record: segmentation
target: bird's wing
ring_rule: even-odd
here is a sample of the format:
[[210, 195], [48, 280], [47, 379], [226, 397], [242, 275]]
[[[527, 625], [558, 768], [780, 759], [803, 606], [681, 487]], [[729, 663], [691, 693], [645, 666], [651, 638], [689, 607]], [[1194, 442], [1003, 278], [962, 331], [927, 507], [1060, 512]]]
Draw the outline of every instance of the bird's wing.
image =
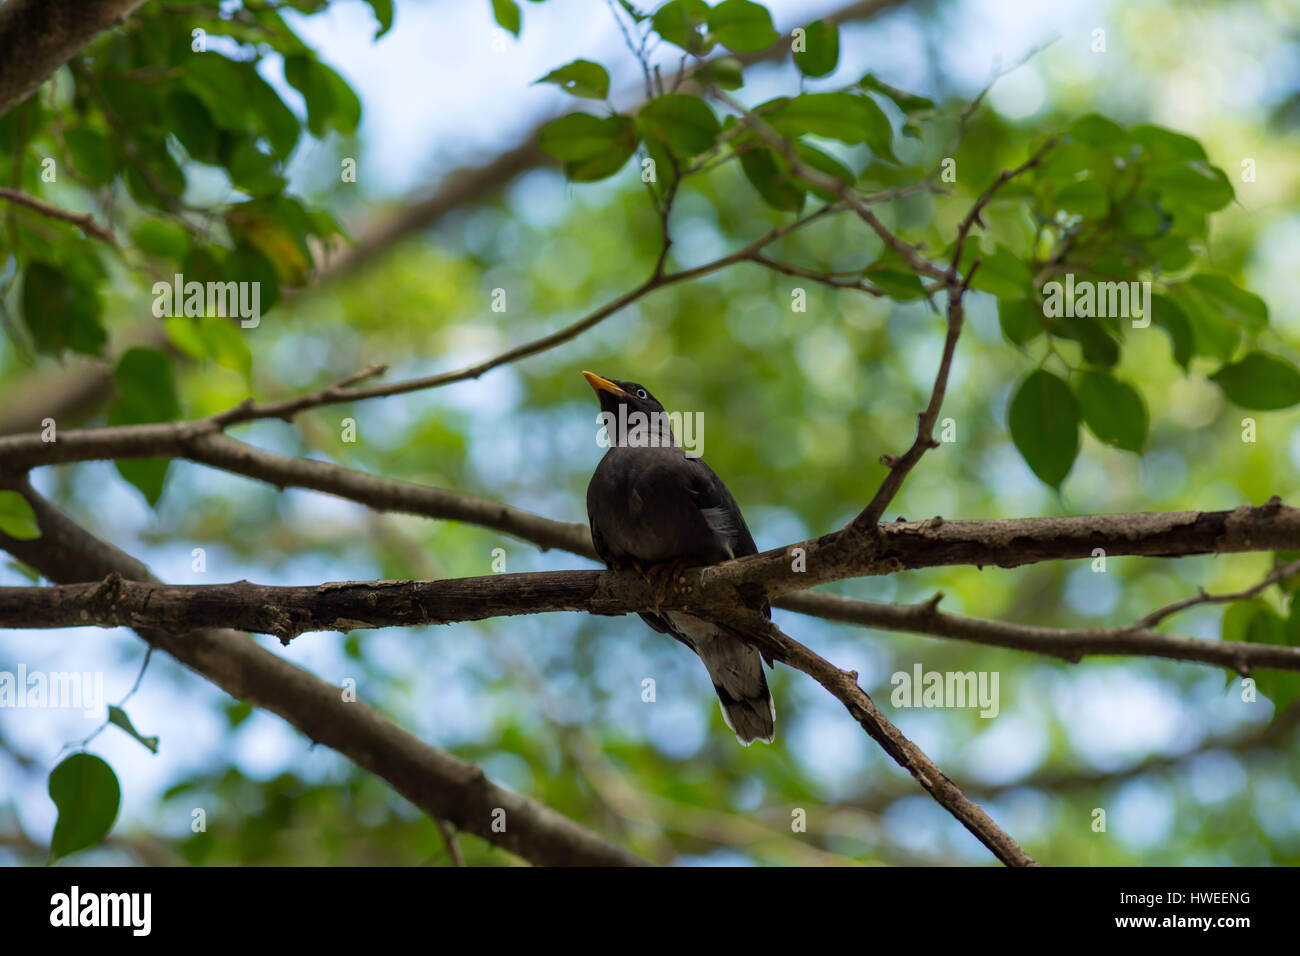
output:
[[613, 562], [614, 558], [594, 516], [589, 513], [589, 524], [593, 547], [601, 561], [609, 567]]
[[[734, 558], [758, 553], [756, 545], [738, 505], [727, 487], [711, 468], [701, 459], [693, 459], [695, 470], [688, 490], [711, 528], [720, 537], [727, 541]], [[761, 611], [770, 621], [771, 617], [771, 605], [764, 601]], [[764, 652], [762, 657], [769, 667], [775, 667], [772, 658]]]
[[757, 553], [757, 548], [738, 505], [724, 483], [703, 459], [687, 459], [691, 464], [687, 490], [708, 525], [725, 544], [734, 558]]

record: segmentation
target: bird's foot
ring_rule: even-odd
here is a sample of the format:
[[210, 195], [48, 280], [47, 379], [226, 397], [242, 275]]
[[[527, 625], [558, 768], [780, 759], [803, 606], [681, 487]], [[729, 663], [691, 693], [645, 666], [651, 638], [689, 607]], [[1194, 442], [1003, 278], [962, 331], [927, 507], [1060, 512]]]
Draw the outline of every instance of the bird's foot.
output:
[[657, 588], [655, 608], [657, 612], [666, 599], [674, 582], [685, 569], [695, 566], [695, 563], [687, 559], [677, 559], [652, 566], [644, 575], [646, 582]]

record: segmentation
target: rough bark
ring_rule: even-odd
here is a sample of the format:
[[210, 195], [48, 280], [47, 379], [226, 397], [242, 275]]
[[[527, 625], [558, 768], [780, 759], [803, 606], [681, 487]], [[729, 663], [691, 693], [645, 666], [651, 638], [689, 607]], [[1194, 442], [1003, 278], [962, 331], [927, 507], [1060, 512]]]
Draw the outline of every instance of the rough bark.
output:
[[[259, 646], [245, 634], [223, 628], [140, 627], [141, 637], [240, 700], [277, 714], [315, 741], [323, 743], [385, 780], [421, 810], [534, 863], [546, 865], [644, 865], [646, 861], [531, 798], [506, 790], [487, 779], [479, 767], [427, 745], [360, 701], [345, 702], [341, 690]], [[0, 545], [54, 581], [76, 581], [115, 575], [141, 582], [156, 582], [147, 567], [129, 555], [90, 534], [28, 489], [27, 493], [41, 526], [42, 538], [24, 542], [0, 536]], [[505, 810], [505, 831], [493, 829], [493, 810]]]
[[120, 23], [145, 0], [8, 0], [0, 6], [0, 117], [27, 98], [57, 69], [101, 32]]

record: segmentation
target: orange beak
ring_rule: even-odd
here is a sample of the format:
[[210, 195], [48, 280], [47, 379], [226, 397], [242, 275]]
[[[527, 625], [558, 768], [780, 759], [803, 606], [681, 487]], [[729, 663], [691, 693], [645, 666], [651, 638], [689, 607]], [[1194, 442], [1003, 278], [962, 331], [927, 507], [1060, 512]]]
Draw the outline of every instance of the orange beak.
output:
[[593, 373], [589, 371], [583, 371], [582, 374], [590, 386], [598, 393], [604, 391], [619, 396], [626, 395], [625, 391], [613, 382]]

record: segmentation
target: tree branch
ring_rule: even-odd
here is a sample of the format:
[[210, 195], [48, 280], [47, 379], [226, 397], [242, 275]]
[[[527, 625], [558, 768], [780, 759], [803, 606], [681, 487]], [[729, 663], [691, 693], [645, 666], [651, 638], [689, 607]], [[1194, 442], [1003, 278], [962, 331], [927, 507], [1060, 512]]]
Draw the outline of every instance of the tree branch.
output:
[[0, 49], [5, 52], [0, 58], [0, 117], [28, 97], [56, 70], [101, 32], [119, 24], [145, 0], [8, 0], [0, 6]]
[[877, 604], [814, 591], [791, 594], [775, 603], [777, 607], [826, 619], [883, 629], [965, 641], [1051, 656], [1077, 664], [1083, 657], [1101, 655], [1148, 656], [1220, 666], [1247, 676], [1258, 668], [1300, 671], [1300, 647], [1203, 639], [1130, 627], [1061, 629], [965, 617], [939, 612], [934, 601], [916, 605]]
[[1033, 866], [1037, 865], [1012, 838], [999, 828], [982, 808], [970, 801], [932, 761], [884, 716], [858, 684], [856, 672], [842, 670], [785, 634], [763, 616], [750, 612], [728, 614], [723, 619], [733, 634], [790, 666], [811, 676], [842, 703], [863, 728], [898, 764], [906, 769], [930, 795], [956, 818], [1002, 862], [1009, 866]]
[[1252, 598], [1269, 586], [1295, 574], [1300, 573], [1300, 559], [1278, 568], [1252, 587], [1234, 593], [1218, 595], [1211, 595], [1200, 589], [1197, 596], [1172, 603], [1149, 614], [1131, 626], [1132, 631], [1150, 628], [1161, 621], [1174, 614], [1193, 606], [1210, 603], [1228, 603]]
[[76, 213], [66, 210], [19, 190], [0, 186], [0, 198], [31, 209], [46, 217], [68, 222], [81, 230], [84, 235], [115, 245], [116, 241], [111, 231], [97, 222], [90, 213]]
[[[527, 171], [552, 164], [553, 160], [536, 147], [539, 131], [556, 117], [549, 116], [528, 131], [517, 146], [491, 159], [458, 169], [445, 176], [437, 189], [423, 197], [410, 197], [398, 205], [396, 213], [370, 227], [353, 245], [345, 247], [326, 261], [317, 272], [317, 285], [331, 280], [368, 265], [405, 237], [433, 225], [454, 209], [488, 200], [509, 182]], [[901, 4], [903, 0], [861, 0], [824, 15], [821, 19], [838, 25], [866, 19]], [[790, 41], [784, 37], [764, 51], [737, 55], [743, 66], [775, 61], [790, 55]], [[669, 85], [680, 85], [683, 90], [697, 88], [689, 79], [699, 70], [697, 65], [664, 81]]]
[[957, 342], [962, 330], [964, 318], [964, 297], [979, 265], [978, 258], [962, 277], [959, 270], [964, 244], [974, 224], [983, 224], [979, 215], [1001, 187], [1024, 172], [1039, 165], [1044, 155], [1056, 144], [1050, 138], [1024, 163], [1012, 170], [1004, 170], [976, 201], [959, 225], [953, 257], [944, 277], [944, 285], [947, 291], [947, 331], [942, 356], [928, 404], [919, 416], [916, 437], [902, 457], [882, 456], [882, 462], [890, 469], [865, 509], [848, 526], [860, 533], [875, 534], [877, 523], [901, 487], [904, 480], [926, 451], [939, 445], [932, 434], [942, 406]]
[[[339, 689], [259, 646], [237, 631], [216, 628], [187, 631], [141, 627], [139, 635], [240, 700], [276, 713], [316, 742], [325, 743], [361, 767], [381, 777], [424, 812], [540, 865], [638, 865], [646, 862], [538, 802], [491, 783], [480, 768], [427, 745], [362, 702], [345, 702]], [[115, 574], [146, 582], [155, 581], [145, 565], [78, 526], [25, 485], [22, 491], [38, 517], [42, 537], [29, 541], [0, 537], [0, 546], [54, 581], [92, 580]], [[492, 828], [493, 809], [505, 810], [507, 823], [504, 833]]]
[[[146, 627], [175, 630], [223, 626], [273, 635], [285, 643], [306, 632], [435, 625], [548, 612], [579, 611], [606, 616], [673, 608], [707, 616], [733, 614], [737, 595], [711, 578], [718, 565], [701, 574], [705, 586], [678, 588], [678, 595], [660, 601], [655, 587], [635, 573], [585, 570], [500, 574], [429, 581], [377, 581], [333, 582], [312, 586], [265, 586], [244, 581], [211, 585], [170, 585], [126, 580], [110, 575], [100, 582], [43, 587], [0, 587], [0, 627], [53, 628], [85, 626]], [[1085, 655], [1139, 655], [1204, 663], [1248, 674], [1258, 668], [1300, 671], [1300, 647], [1202, 639], [1126, 627], [1068, 630], [959, 617], [937, 611], [937, 599], [914, 606], [869, 603], [817, 592], [802, 592], [778, 601], [777, 606], [829, 619], [1045, 654], [1077, 663]]]
[[[733, 584], [760, 583], [774, 596], [846, 577], [882, 574], [927, 567], [965, 565], [1012, 567], [1052, 560], [1091, 558], [1097, 549], [1109, 556], [1134, 555], [1173, 557], [1202, 554], [1276, 551], [1300, 548], [1300, 512], [1275, 497], [1258, 509], [1247, 505], [1231, 511], [1146, 513], [965, 521], [897, 522], [880, 527], [881, 541], [874, 546], [842, 531], [710, 568], [711, 579], [722, 573]], [[325, 462], [289, 457], [258, 449], [216, 432], [194, 434], [193, 421], [65, 431], [49, 444], [38, 435], [0, 436], [0, 472], [20, 472], [34, 467], [87, 460], [179, 457], [262, 480], [280, 487], [303, 487], [339, 496], [376, 508], [468, 522], [526, 539], [544, 548], [558, 547], [593, 558], [588, 531], [584, 525], [554, 521], [487, 499], [370, 475]], [[805, 571], [793, 571], [789, 555], [794, 547], [802, 548], [808, 564]]]

